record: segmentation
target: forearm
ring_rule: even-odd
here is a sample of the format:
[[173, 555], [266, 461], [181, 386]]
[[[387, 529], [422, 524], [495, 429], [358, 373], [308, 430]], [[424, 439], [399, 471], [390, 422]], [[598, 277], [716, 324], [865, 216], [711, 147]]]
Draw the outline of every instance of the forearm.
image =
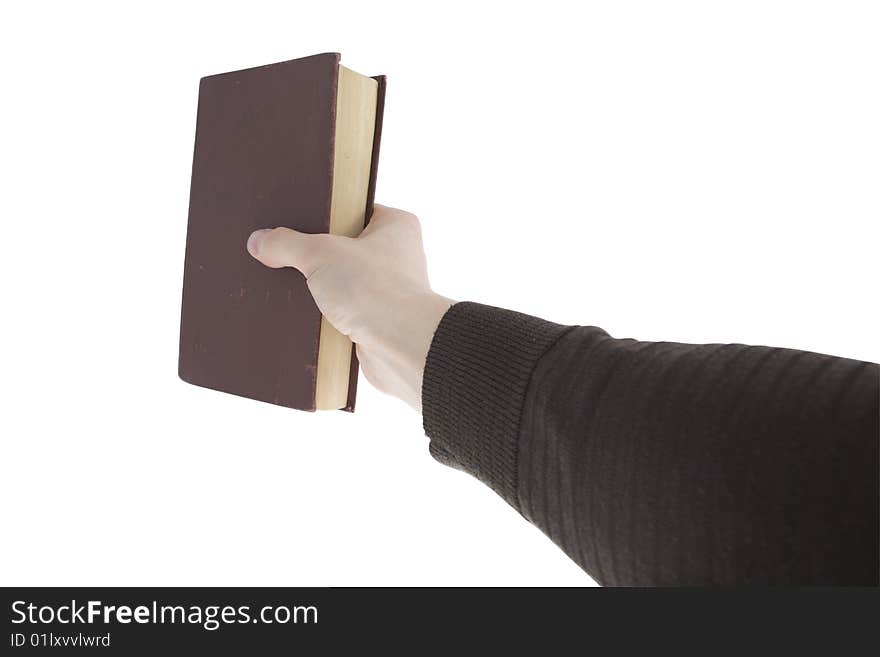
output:
[[877, 365], [791, 350], [735, 345], [689, 345], [615, 340], [597, 328], [566, 327], [476, 304], [458, 304], [443, 318], [427, 358], [423, 395], [425, 425], [435, 457], [479, 476], [546, 533], [600, 582], [610, 584], [805, 583], [877, 583]]

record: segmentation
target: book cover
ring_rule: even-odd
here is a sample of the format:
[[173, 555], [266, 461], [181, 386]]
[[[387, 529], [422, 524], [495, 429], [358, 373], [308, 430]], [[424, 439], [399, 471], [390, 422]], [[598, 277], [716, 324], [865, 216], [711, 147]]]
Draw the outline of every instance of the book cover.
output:
[[[179, 376], [189, 383], [295, 409], [314, 410], [321, 315], [300, 272], [290, 268], [269, 269], [250, 257], [245, 247], [249, 233], [258, 228], [283, 226], [310, 233], [329, 232], [333, 184], [335, 123], [340, 56], [334, 52], [202, 78], [200, 85], [186, 245], [180, 333]], [[372, 211], [384, 102], [385, 78], [379, 75], [375, 124], [365, 214], [367, 221]], [[355, 410], [358, 364], [352, 348], [346, 411]]]

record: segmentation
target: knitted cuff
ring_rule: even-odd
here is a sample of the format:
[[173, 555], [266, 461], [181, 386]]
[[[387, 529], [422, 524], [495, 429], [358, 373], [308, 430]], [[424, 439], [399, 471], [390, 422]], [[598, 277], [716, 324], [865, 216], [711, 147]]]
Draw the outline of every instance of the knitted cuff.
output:
[[470, 302], [461, 302], [452, 306], [443, 317], [435, 333], [426, 361], [422, 390], [423, 427], [430, 440], [430, 452], [440, 462], [468, 472], [490, 486], [509, 503], [517, 509], [517, 454], [522, 410], [529, 381], [537, 363], [543, 355], [570, 328], [516, 312]]

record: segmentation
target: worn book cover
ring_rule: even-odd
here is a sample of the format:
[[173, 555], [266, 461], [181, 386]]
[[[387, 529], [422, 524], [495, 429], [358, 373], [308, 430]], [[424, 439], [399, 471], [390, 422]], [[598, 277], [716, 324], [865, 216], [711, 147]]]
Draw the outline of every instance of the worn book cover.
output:
[[[179, 376], [189, 383], [292, 408], [315, 411], [321, 336], [333, 327], [322, 329], [322, 317], [308, 290], [303, 276], [293, 268], [269, 269], [250, 257], [244, 245], [254, 229], [283, 226], [310, 233], [330, 232], [334, 189], [354, 200], [359, 215], [346, 219], [358, 230], [372, 213], [384, 103], [385, 77], [366, 78], [341, 67], [339, 54], [330, 53], [207, 77], [200, 82], [185, 259], [179, 354]], [[337, 384], [343, 386], [340, 404], [331, 407], [352, 411], [355, 405], [358, 365], [353, 348], [343, 361], [348, 371], [332, 373]], [[343, 79], [375, 90], [355, 108], [343, 106]], [[363, 160], [366, 170], [360, 174], [361, 184], [343, 179], [339, 164], [354, 157]], [[346, 113], [372, 129], [337, 128], [337, 114]], [[366, 155], [344, 151], [350, 141], [356, 152], [358, 139]], [[358, 114], [372, 102], [374, 114]]]

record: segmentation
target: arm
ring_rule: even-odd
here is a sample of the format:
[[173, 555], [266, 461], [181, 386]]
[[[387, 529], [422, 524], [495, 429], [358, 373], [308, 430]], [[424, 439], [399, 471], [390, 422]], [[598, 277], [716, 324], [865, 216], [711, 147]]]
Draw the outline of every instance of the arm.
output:
[[371, 383], [422, 411], [432, 453], [438, 460], [478, 476], [545, 533], [602, 584], [706, 584], [711, 583], [876, 584], [878, 576], [878, 366], [805, 352], [738, 345], [691, 345], [615, 340], [598, 328], [561, 326], [526, 315], [472, 303], [453, 303], [430, 290], [417, 218], [408, 213], [378, 206], [369, 227], [360, 238], [300, 234], [286, 229], [257, 231], [248, 242], [249, 252], [269, 267], [294, 266], [302, 272], [324, 316], [356, 343], [364, 374]]
[[600, 583], [616, 585], [755, 584], [878, 584], [878, 367], [872, 364], [800, 351], [738, 345], [693, 345], [616, 340], [593, 327], [564, 327], [513, 312], [470, 303], [458, 303], [443, 317], [428, 355], [423, 391], [424, 421], [435, 457], [480, 477], [534, 523]]

